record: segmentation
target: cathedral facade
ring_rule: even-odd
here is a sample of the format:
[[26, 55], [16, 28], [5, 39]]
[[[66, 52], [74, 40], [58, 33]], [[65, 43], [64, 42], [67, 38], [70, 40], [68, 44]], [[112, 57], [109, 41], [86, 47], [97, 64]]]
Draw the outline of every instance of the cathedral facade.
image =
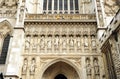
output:
[[0, 0], [0, 72], [3, 73], [4, 79], [120, 79], [120, 9], [119, 0]]

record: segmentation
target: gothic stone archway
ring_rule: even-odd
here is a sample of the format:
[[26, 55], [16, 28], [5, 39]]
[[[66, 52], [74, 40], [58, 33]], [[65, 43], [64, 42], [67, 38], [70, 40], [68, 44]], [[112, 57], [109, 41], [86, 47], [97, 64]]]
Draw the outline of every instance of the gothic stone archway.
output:
[[61, 61], [57, 62], [52, 65], [46, 69], [42, 77], [42, 79], [56, 79], [57, 76], [59, 78], [61, 76], [62, 76], [66, 79], [80, 79], [77, 73], [73, 67], [66, 63]]

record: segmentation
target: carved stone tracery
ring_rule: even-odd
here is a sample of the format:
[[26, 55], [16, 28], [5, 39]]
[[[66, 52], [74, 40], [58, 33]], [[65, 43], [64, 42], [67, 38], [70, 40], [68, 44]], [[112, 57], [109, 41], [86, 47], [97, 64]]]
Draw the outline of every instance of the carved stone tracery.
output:
[[1, 54], [3, 44], [5, 37], [9, 34], [10, 36], [12, 32], [12, 28], [9, 22], [8, 21], [4, 21], [0, 23], [0, 56]]

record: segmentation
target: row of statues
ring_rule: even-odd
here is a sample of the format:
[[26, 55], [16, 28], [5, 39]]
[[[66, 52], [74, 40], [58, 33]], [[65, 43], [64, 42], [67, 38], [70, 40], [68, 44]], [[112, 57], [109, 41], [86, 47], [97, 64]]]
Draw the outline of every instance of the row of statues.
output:
[[28, 60], [26, 59], [25, 58], [23, 64], [22, 69], [22, 74], [26, 74], [28, 69], [29, 69], [30, 74], [34, 74], [35, 73], [36, 65], [36, 60], [34, 58], [31, 60], [31, 64], [32, 65], [28, 66]]
[[90, 63], [90, 59], [86, 59], [86, 69], [87, 79], [92, 79], [92, 70], [93, 70], [94, 70], [94, 75], [95, 79], [99, 79], [100, 73], [99, 67], [98, 60], [96, 57], [93, 61], [93, 69]]
[[[36, 60], [33, 58], [31, 61], [31, 63], [29, 67], [28, 64], [28, 60], [26, 59], [25, 58], [23, 64], [22, 69], [22, 74], [26, 74], [28, 69], [29, 69], [30, 74], [34, 74], [36, 69]], [[94, 72], [96, 78], [94, 79], [99, 79], [100, 72], [99, 67], [98, 60], [96, 57], [93, 61], [93, 66], [94, 70], [93, 68]], [[90, 59], [88, 57], [86, 60], [86, 73], [88, 78], [86, 79], [91, 79], [92, 73], [92, 67], [90, 63]]]
[[[57, 48], [61, 46], [63, 47], [61, 48], [66, 48], [67, 46], [71, 47], [78, 46], [76, 47], [80, 48], [82, 44], [83, 45], [86, 47], [88, 47], [90, 44], [88, 36], [84, 36], [82, 41], [81, 38], [82, 37], [78, 37], [76, 38], [70, 37], [69, 39], [65, 37], [62, 37], [62, 39], [58, 36], [57, 36], [54, 38], [50, 37], [46, 38], [43, 36], [41, 36], [39, 43], [35, 43], [35, 40], [34, 43], [33, 42], [32, 46], [29, 40], [31, 39], [25, 41], [25, 49], [29, 49], [30, 47], [31, 45], [34, 50], [35, 49], [37, 48], [37, 44], [38, 46], [39, 44], [40, 48], [45, 48], [46, 45], [48, 49], [49, 48], [52, 48], [53, 44], [55, 48]], [[95, 36], [91, 36], [91, 41], [90, 39], [92, 47], [95, 47], [96, 45], [96, 41]]]

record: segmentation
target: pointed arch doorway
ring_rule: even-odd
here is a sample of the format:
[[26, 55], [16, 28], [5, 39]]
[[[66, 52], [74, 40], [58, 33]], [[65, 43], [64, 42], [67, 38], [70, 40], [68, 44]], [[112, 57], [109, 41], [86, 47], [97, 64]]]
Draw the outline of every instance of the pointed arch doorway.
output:
[[47, 68], [43, 74], [42, 79], [80, 79], [77, 72], [76, 71], [72, 66], [65, 62], [61, 61], [57, 62], [51, 65]]

